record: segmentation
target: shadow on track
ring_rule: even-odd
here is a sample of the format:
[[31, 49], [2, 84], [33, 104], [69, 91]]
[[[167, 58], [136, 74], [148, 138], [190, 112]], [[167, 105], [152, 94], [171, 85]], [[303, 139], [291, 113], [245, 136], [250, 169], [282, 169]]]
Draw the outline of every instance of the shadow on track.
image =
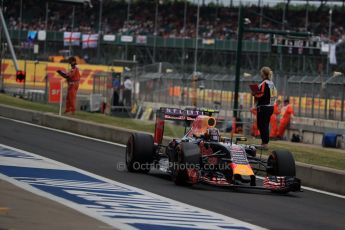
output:
[[[215, 192], [230, 192], [239, 193], [256, 194], [263, 195], [278, 196], [283, 197], [300, 198], [299, 196], [292, 193], [285, 193], [273, 192], [269, 190], [258, 188], [257, 187], [251, 188], [227, 187], [229, 186], [214, 186], [203, 183], [193, 185], [189, 186], [178, 186], [190, 190], [206, 191]], [[153, 171], [146, 175], [149, 176], [164, 180], [164, 181], [168, 180], [173, 184], [175, 183], [171, 180], [171, 176], [169, 174], [165, 174], [157, 170], [151, 170]], [[260, 180], [257, 182], [261, 182]]]

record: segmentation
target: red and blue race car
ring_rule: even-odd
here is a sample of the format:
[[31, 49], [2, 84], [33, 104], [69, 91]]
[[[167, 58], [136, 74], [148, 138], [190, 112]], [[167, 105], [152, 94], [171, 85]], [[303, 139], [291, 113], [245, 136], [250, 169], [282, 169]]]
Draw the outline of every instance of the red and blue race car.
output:
[[[140, 172], [147, 173], [153, 168], [157, 168], [162, 172], [170, 174], [173, 181], [178, 185], [191, 185], [199, 183], [204, 183], [219, 186], [254, 188], [264, 189], [284, 193], [292, 191], [300, 191], [301, 187], [301, 181], [295, 177], [295, 162], [292, 154], [287, 150], [278, 150], [272, 151], [267, 159], [263, 159], [256, 154], [260, 147], [255, 145], [239, 144], [238, 141], [243, 141], [247, 138], [242, 137], [230, 138], [225, 138], [221, 136], [219, 131], [216, 127], [217, 119], [211, 115], [218, 111], [210, 110], [183, 109], [169, 108], [160, 108], [156, 115], [156, 119], [154, 136], [148, 134], [138, 133], [133, 133], [128, 140], [126, 151], [126, 164], [129, 172]], [[180, 139], [173, 139], [166, 144], [163, 144], [163, 139], [165, 120], [176, 120], [186, 123], [185, 135]], [[257, 185], [257, 177], [256, 175], [259, 171], [264, 172], [265, 176], [262, 185]]]

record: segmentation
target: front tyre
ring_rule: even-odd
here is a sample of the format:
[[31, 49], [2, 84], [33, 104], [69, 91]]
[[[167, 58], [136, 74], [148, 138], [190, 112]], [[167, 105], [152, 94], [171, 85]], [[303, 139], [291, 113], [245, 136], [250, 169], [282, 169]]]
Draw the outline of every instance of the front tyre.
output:
[[296, 173], [295, 166], [295, 161], [293, 156], [290, 151], [286, 150], [276, 150], [271, 153], [271, 154], [268, 159], [267, 164], [267, 173], [274, 176], [288, 176], [295, 177]]
[[146, 173], [150, 171], [150, 167], [153, 161], [154, 147], [153, 137], [151, 135], [147, 134], [137, 133], [133, 133], [129, 138], [127, 144], [125, 157], [127, 169], [130, 172], [141, 172]]

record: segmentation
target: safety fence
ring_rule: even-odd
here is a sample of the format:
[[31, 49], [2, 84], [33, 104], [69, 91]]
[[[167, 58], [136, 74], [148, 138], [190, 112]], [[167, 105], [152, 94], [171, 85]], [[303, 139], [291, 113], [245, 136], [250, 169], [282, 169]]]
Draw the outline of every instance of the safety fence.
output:
[[[163, 72], [161, 73], [143, 73], [136, 78], [140, 85], [138, 98], [142, 101], [169, 104], [179, 106], [190, 106], [203, 107], [226, 110], [232, 110], [234, 99], [235, 75], [229, 75], [199, 74], [196, 78], [189, 74], [169, 73]], [[278, 76], [274, 76], [274, 81], [278, 89], [280, 100], [289, 99], [290, 103], [293, 107], [296, 116], [335, 120], [344, 120], [344, 110], [345, 76], [341, 75], [324, 78], [321, 76]], [[250, 93], [249, 84], [259, 83], [261, 78], [257, 75], [244, 77], [241, 74], [240, 84], [239, 103], [239, 107], [245, 111], [249, 111], [254, 105], [254, 100]]]

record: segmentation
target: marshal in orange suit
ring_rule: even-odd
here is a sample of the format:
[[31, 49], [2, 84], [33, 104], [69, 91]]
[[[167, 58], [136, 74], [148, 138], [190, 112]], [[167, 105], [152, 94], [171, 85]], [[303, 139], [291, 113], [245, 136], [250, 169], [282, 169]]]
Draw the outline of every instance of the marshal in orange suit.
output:
[[257, 126], [257, 111], [256, 107], [254, 107], [250, 109], [251, 114], [252, 112], [253, 121], [251, 129], [251, 135], [255, 137], [259, 137], [260, 136], [260, 132]]
[[272, 116], [271, 114], [270, 123], [270, 138], [276, 138], [278, 134], [278, 123], [279, 119], [278, 117], [281, 112], [280, 110], [280, 106], [281, 102], [280, 100], [276, 100], [275, 104], [274, 102], [274, 108]]
[[76, 58], [74, 57], [70, 57], [69, 60], [69, 64], [71, 65], [71, 69], [69, 73], [65, 74], [67, 75], [66, 77], [68, 85], [68, 90], [66, 98], [66, 103], [65, 114], [72, 113], [70, 114], [74, 114], [76, 109], [76, 99], [78, 88], [79, 88], [80, 74], [79, 70], [76, 64]]
[[284, 134], [285, 131], [290, 122], [291, 119], [294, 115], [294, 111], [288, 99], [284, 100], [284, 106], [281, 113], [282, 115], [282, 119], [281, 117], [280, 122], [278, 134], [278, 138], [283, 138]]

